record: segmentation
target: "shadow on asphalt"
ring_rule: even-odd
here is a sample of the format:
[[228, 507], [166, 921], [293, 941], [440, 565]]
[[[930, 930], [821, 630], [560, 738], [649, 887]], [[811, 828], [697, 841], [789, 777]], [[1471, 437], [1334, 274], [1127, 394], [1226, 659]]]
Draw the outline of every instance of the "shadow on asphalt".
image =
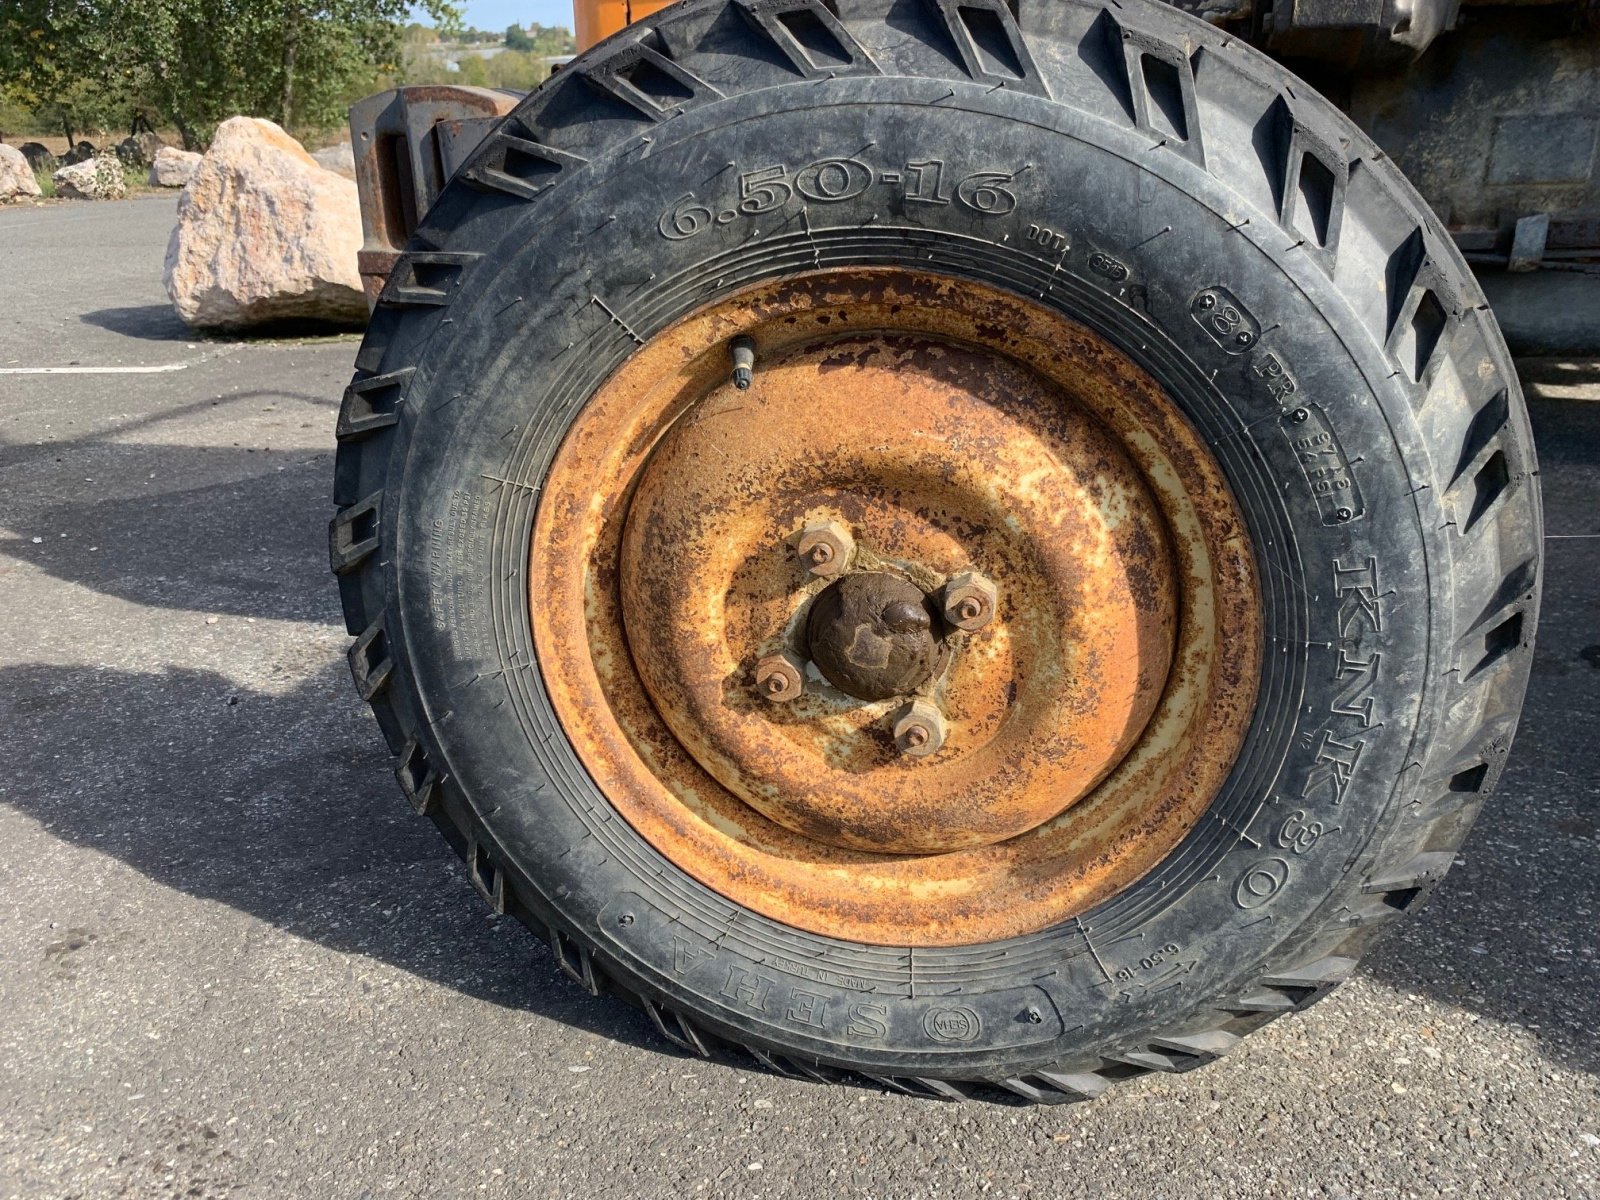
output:
[[[125, 441], [131, 434], [159, 434], [161, 425], [215, 409], [219, 401], [203, 400], [119, 423], [111, 435], [0, 446], [0, 471], [68, 466], [79, 478], [73, 500], [29, 505], [26, 518], [12, 517], [13, 536], [0, 536], [0, 550], [54, 577], [145, 606], [284, 620], [338, 620], [337, 592], [326, 566], [326, 526], [332, 511], [332, 452], [228, 447], [192, 447]], [[231, 406], [259, 400], [301, 402], [321, 411], [300, 424], [331, 423], [337, 402], [310, 393], [267, 389], [230, 394], [222, 403]]]
[[[228, 615], [290, 620], [337, 618], [336, 590], [326, 564], [326, 524], [331, 512], [331, 453], [238, 449], [184, 449], [146, 444], [104, 444], [78, 462], [85, 479], [81, 501], [35, 508], [12, 537], [0, 537], [0, 552], [30, 563], [52, 576], [146, 606]], [[74, 447], [57, 445], [0, 451], [0, 463], [22, 449], [74, 454]], [[112, 495], [96, 495], [100, 483]], [[198, 478], [213, 481], [183, 486]]]
[[217, 330], [195, 329], [185, 324], [170, 304], [151, 305], [108, 308], [81, 314], [79, 318], [84, 323], [121, 335], [141, 340], [197, 342], [215, 341], [254, 343], [288, 341], [317, 343], [350, 339], [361, 330], [360, 324], [352, 323], [347, 330], [330, 332], [328, 320], [286, 320], [253, 326], [245, 330]]
[[[161, 884], [231, 907], [340, 951], [368, 955], [483, 1000], [532, 1010], [627, 1042], [668, 1050], [642, 1017], [616, 1000], [590, 998], [566, 981], [540, 943], [508, 922], [491, 922], [452, 854], [400, 799], [379, 734], [335, 657], [308, 682], [282, 693], [265, 682], [276, 668], [239, 616], [337, 622], [336, 591], [324, 560], [331, 454], [95, 443], [82, 466], [120, 497], [108, 500], [86, 483], [82, 498], [30, 516], [42, 543], [25, 536], [0, 547], [55, 576], [148, 606], [228, 614], [226, 627], [195, 624], [195, 634], [238, 639], [243, 686], [218, 673], [178, 668], [154, 672], [31, 664], [0, 671], [0, 700], [12, 750], [0, 797], [66, 840], [117, 857]], [[1453, 872], [1432, 901], [1366, 960], [1367, 974], [1404, 992], [1424, 994], [1531, 1030], [1553, 1061], [1599, 1071], [1600, 986], [1595, 984], [1600, 876], [1595, 870], [1600, 673], [1584, 650], [1595, 644], [1600, 541], [1550, 542], [1540, 654], [1511, 767]], [[1537, 405], [1551, 530], [1600, 531], [1600, 405]], [[5, 460], [73, 453], [73, 443], [7, 447]]]
[[[415, 818], [398, 790], [377, 724], [355, 696], [338, 642], [310, 640], [343, 620], [326, 550], [333, 463], [331, 451], [182, 446], [124, 440], [213, 408], [209, 399], [119, 423], [113, 434], [0, 447], [0, 473], [69, 472], [77, 494], [70, 500], [26, 504], [0, 550], [57, 579], [173, 615], [129, 657], [183, 662], [190, 644], [217, 639], [238, 644], [238, 669], [220, 673], [176, 666], [154, 671], [30, 664], [0, 670], [0, 719], [10, 751], [0, 798], [65, 840], [115, 857], [164, 886], [224, 905], [341, 952], [367, 955], [478, 999], [539, 1013], [613, 1038], [675, 1053], [642, 1015], [615, 998], [591, 998], [566, 979], [541, 942], [510, 919], [493, 922], [454, 855], [428, 822]], [[330, 424], [336, 403], [323, 396], [272, 389], [230, 394], [225, 403], [289, 400], [317, 406], [308, 421]], [[285, 668], [281, 627], [267, 649], [253, 620], [304, 622], [308, 643]], [[286, 691], [272, 687], [273, 676], [321, 657], [311, 680]]]
[[510, 918], [494, 919], [431, 824], [414, 816], [395, 785], [377, 726], [355, 699], [343, 662], [333, 662], [304, 684], [281, 694], [246, 689], [215, 672], [181, 669], [153, 672], [32, 665], [0, 670], [0, 697], [13, 749], [0, 800], [32, 817], [58, 838], [116, 857], [163, 886], [232, 908], [340, 952], [365, 955], [486, 1002], [524, 1009], [631, 1044], [669, 1050], [644, 1016], [615, 998], [592, 998], [567, 980], [541, 942]]
[[1519, 377], [1524, 384], [1556, 384], [1572, 386], [1592, 386], [1600, 382], [1600, 358], [1573, 359], [1565, 358], [1530, 358], [1517, 361], [1517, 370]]
[[106, 308], [82, 314], [79, 319], [85, 323], [121, 335], [142, 340], [195, 342], [200, 337], [179, 318], [171, 304], [150, 305]]

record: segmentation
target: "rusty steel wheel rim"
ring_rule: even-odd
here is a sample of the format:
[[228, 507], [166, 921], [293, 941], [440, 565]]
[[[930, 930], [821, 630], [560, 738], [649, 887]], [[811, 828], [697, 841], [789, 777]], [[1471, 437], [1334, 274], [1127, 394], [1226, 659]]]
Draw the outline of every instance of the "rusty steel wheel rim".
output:
[[1261, 661], [1259, 597], [1246, 527], [1213, 458], [1159, 384], [1101, 338], [1047, 308], [983, 285], [893, 268], [814, 273], [749, 289], [684, 318], [638, 349], [579, 412], [547, 476], [530, 547], [530, 612], [540, 671], [561, 725], [611, 804], [664, 858], [725, 897], [784, 924], [852, 941], [897, 945], [964, 945], [1034, 932], [1080, 913], [1137, 881], [1176, 847], [1224, 783], [1250, 724]]

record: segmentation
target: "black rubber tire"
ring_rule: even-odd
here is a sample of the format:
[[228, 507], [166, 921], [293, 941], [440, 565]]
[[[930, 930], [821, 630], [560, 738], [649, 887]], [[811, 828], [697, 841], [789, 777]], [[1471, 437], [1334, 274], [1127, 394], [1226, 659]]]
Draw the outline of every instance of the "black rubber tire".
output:
[[[1276, 1014], [1304, 1008], [1346, 977], [1376, 929], [1424, 896], [1446, 870], [1503, 764], [1528, 675], [1542, 544], [1533, 447], [1516, 377], [1482, 296], [1437, 220], [1366, 136], [1282, 68], [1209, 26], [1146, 0], [1099, 5], [1048, 0], [692, 0], [656, 15], [580, 57], [504, 120], [428, 214], [381, 296], [340, 415], [332, 564], [339, 574], [356, 684], [377, 713], [407, 795], [451, 840], [486, 899], [541, 931], [577, 982], [639, 1001], [668, 1040], [698, 1055], [736, 1045], [776, 1070], [825, 1079], [852, 1072], [913, 1093], [954, 1097], [991, 1089], [1042, 1102], [1089, 1098], [1120, 1077], [1205, 1064]], [[992, 283], [1057, 308], [1109, 338], [1160, 380], [1214, 449], [1251, 527], [1263, 583], [1267, 665], [1246, 750], [1204, 821], [1156, 871], [1079, 920], [1000, 944], [912, 951], [828, 940], [742, 910], [676, 870], [617, 817], [587, 776], [546, 701], [528, 626], [526, 575], [530, 528], [543, 474], [575, 412], [632, 348], [681, 314], [763, 278], [860, 263], [909, 265]], [[788, 198], [772, 202], [747, 176], [778, 166]]]

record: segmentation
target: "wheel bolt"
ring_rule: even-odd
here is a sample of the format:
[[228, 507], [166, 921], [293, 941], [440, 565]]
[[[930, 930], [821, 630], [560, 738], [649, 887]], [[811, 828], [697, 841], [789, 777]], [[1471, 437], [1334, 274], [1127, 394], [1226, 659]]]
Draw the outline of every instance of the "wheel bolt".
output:
[[800, 561], [811, 576], [819, 578], [831, 578], [843, 573], [848, 567], [854, 551], [853, 536], [840, 522], [830, 520], [808, 524], [800, 533], [796, 546]]
[[792, 701], [804, 692], [804, 663], [798, 656], [789, 651], [782, 651], [764, 657], [758, 662], [754, 674], [755, 685], [759, 693], [769, 701], [777, 703]]
[[936, 706], [926, 700], [918, 699], [905, 704], [892, 715], [892, 730], [897, 748], [908, 757], [920, 758], [936, 753], [944, 744], [947, 733], [945, 718]]
[[998, 600], [997, 588], [989, 579], [975, 571], [967, 570], [952, 576], [945, 585], [941, 597], [942, 609], [946, 622], [955, 628], [971, 632], [986, 626], [994, 618]]

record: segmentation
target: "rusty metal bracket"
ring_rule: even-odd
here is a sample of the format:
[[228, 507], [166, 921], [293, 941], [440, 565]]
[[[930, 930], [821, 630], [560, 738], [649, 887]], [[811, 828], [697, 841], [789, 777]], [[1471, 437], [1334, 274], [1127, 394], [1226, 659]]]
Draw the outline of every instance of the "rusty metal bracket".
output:
[[401, 87], [370, 96], [351, 107], [349, 117], [363, 228], [363, 245], [359, 253], [359, 268], [369, 306], [373, 305], [408, 238], [454, 174], [491, 129], [523, 98], [521, 92], [447, 85]]

